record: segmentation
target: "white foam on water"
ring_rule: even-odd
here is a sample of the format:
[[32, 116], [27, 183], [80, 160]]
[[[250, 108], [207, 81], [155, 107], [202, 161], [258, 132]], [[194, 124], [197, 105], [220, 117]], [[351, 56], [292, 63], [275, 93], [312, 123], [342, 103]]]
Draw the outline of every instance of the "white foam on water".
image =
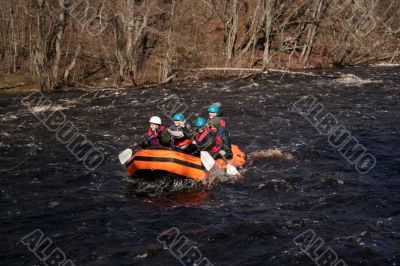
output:
[[28, 107], [29, 111], [35, 114], [37, 113], [48, 112], [52, 112], [66, 110], [71, 108], [72, 107], [76, 107], [79, 103], [77, 100], [73, 99], [60, 99], [58, 104], [53, 103], [50, 105], [46, 105], [30, 106]]
[[10, 137], [11, 135], [9, 133], [5, 132], [1, 132], [0, 135], [0, 137]]
[[274, 149], [262, 150], [255, 151], [248, 154], [248, 158], [254, 160], [258, 159], [271, 158], [281, 159], [292, 160], [296, 158], [291, 154], [283, 151], [277, 148]]
[[64, 110], [69, 109], [68, 107], [65, 107], [61, 105], [53, 105], [51, 106], [36, 106], [29, 108], [32, 113], [52, 112]]
[[63, 99], [59, 101], [63, 103], [61, 104], [66, 107], [68, 106], [69, 107], [74, 107], [78, 104], [80, 103], [76, 100], [74, 99], [70, 100], [72, 99]]
[[243, 179], [244, 177], [239, 171], [239, 175], [229, 175], [226, 173], [226, 169], [222, 169], [218, 167], [213, 167], [210, 171], [210, 173], [205, 183], [210, 187], [219, 183], [227, 182], [231, 182], [232, 183], [237, 182]]
[[341, 77], [335, 79], [336, 84], [337, 83], [348, 84], [360, 84], [377, 83], [382, 83], [382, 81], [380, 80], [376, 80], [376, 81], [368, 79], [363, 79], [355, 75], [351, 74], [347, 74], [345, 75], [341, 75]]
[[14, 120], [18, 118], [14, 113], [8, 112], [10, 113], [7, 113], [3, 115], [0, 116], [1, 117], [1, 121], [9, 121]]

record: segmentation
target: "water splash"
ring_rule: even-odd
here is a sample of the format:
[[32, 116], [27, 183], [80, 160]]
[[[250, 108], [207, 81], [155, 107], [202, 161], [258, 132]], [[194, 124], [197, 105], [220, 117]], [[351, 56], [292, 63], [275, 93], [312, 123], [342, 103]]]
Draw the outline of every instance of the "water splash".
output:
[[273, 158], [277, 159], [292, 160], [296, 158], [290, 153], [286, 152], [284, 152], [277, 148], [274, 149], [260, 150], [252, 152], [248, 154], [248, 159], [252, 161], [257, 160], [265, 159], [266, 158]]

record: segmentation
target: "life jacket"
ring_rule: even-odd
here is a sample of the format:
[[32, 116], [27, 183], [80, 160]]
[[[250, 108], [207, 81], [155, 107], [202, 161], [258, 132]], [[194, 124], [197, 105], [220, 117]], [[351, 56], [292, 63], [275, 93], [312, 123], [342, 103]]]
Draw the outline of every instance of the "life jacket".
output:
[[226, 123], [224, 119], [220, 117], [220, 127], [226, 128]]
[[218, 153], [222, 150], [224, 150], [226, 153], [225, 157], [227, 158], [231, 158], [232, 156], [232, 151], [231, 144], [230, 135], [229, 131], [224, 128], [222, 134], [218, 136], [218, 132], [217, 132], [213, 142], [209, 151], [213, 153]]
[[221, 137], [222, 139], [223, 144], [222, 149], [223, 150], [226, 152], [226, 156], [224, 156], [228, 159], [232, 158], [233, 154], [232, 149], [232, 145], [231, 141], [230, 132], [229, 131], [225, 129], [225, 130]]
[[222, 137], [220, 136], [215, 136], [214, 140], [211, 146], [209, 151], [213, 153], [219, 153], [220, 150], [221, 152], [222, 144], [223, 144], [222, 141]]
[[189, 131], [190, 129], [187, 127], [183, 128], [181, 127], [177, 127], [174, 125], [173, 125], [169, 128], [173, 131], [181, 131], [183, 132], [185, 136], [181, 138], [175, 138], [174, 141], [174, 146], [177, 147], [182, 147], [191, 143], [193, 141], [187, 137], [185, 131]]
[[183, 138], [181, 139], [176, 139], [174, 142], [175, 147], [181, 147], [189, 144], [193, 141], [191, 139]]
[[196, 132], [194, 135], [194, 140], [197, 142], [203, 142], [205, 138], [211, 131], [209, 127], [205, 127], [204, 131], [202, 133]]
[[150, 145], [151, 146], [159, 146], [160, 144], [160, 140], [159, 138], [161, 133], [166, 129], [165, 126], [160, 126], [156, 131], [152, 131], [151, 129], [148, 130], [147, 137], [146, 139]]

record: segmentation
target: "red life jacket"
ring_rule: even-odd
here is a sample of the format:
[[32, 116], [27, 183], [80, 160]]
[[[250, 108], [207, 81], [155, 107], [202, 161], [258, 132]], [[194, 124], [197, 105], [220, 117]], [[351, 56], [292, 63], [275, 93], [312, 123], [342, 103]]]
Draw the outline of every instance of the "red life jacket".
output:
[[220, 127], [226, 128], [226, 123], [224, 119], [220, 118]]
[[[174, 146], [177, 147], [181, 147], [189, 144], [193, 141], [185, 136], [185, 135], [181, 138], [174, 138]], [[174, 125], [170, 127], [172, 130], [177, 131], [175, 130], [183, 131], [184, 129], [179, 128], [181, 127], [177, 127]], [[191, 130], [186, 126], [188, 125], [185, 125], [185, 129], [187, 130]]]
[[221, 151], [221, 148], [223, 144], [222, 137], [221, 135], [216, 135], [209, 151], [215, 153], [219, 153], [217, 152]]
[[194, 135], [194, 140], [198, 142], [202, 142], [209, 132], [211, 131], [209, 127], [205, 127], [205, 129], [202, 133], [196, 132]]
[[151, 146], [159, 146], [160, 144], [160, 138], [159, 140], [160, 133], [166, 129], [165, 126], [161, 126], [155, 131], [151, 131], [153, 130], [149, 129], [147, 134], [147, 138], [146, 138], [150, 145]]

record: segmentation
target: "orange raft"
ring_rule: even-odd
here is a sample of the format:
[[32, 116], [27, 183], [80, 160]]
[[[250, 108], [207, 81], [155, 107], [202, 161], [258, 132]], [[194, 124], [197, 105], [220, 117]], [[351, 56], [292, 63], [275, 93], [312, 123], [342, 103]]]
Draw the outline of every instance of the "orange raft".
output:
[[[164, 171], [199, 181], [205, 180], [207, 173], [203, 166], [200, 158], [196, 156], [164, 147], [151, 147], [151, 148], [140, 150], [135, 153], [127, 164], [127, 170], [129, 177], [141, 171]], [[236, 167], [240, 167], [244, 165], [245, 161], [245, 154], [236, 145], [232, 145], [233, 158], [227, 161], [228, 163], [233, 165]], [[226, 168], [226, 163], [221, 159], [216, 159], [216, 165], [222, 169]]]

